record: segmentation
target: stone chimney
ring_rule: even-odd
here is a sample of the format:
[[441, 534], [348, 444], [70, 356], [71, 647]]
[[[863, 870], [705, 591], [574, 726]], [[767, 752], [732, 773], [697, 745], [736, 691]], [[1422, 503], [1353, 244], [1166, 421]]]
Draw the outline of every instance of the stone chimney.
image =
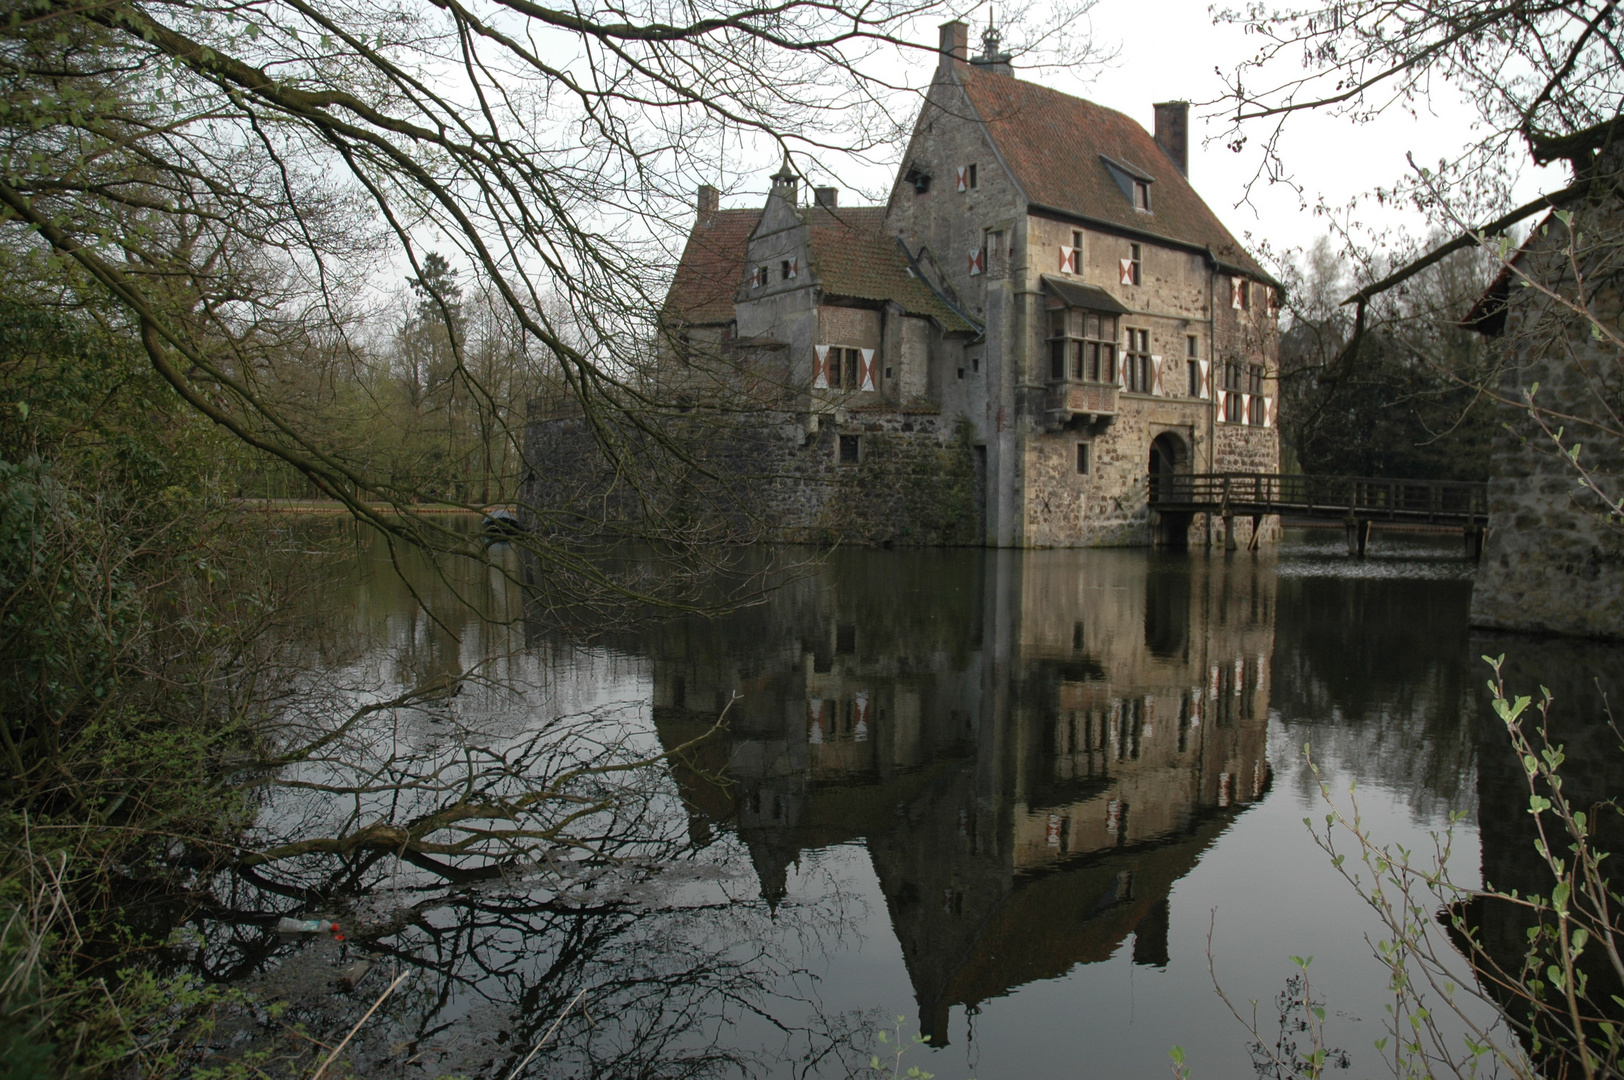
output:
[[1183, 175], [1188, 176], [1188, 121], [1189, 103], [1185, 101], [1174, 101], [1154, 104], [1154, 139], [1173, 161]]
[[829, 209], [835, 209], [838, 205], [838, 187], [828, 186], [826, 187], [815, 187], [814, 192], [814, 201], [817, 206]]
[[968, 25], [959, 19], [940, 25], [939, 49], [940, 53], [939, 65], [944, 67], [956, 63], [968, 63]]
[[700, 184], [697, 189], [697, 209], [701, 220], [719, 210], [719, 190], [714, 186], [707, 184]]

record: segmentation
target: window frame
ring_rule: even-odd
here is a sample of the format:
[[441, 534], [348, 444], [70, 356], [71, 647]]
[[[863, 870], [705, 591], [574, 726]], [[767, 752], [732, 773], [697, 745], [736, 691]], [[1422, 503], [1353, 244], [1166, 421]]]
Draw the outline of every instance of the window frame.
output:
[[[845, 466], [861, 465], [862, 446], [860, 434], [839, 433], [835, 444], [837, 465]], [[851, 450], [848, 457], [848, 446]]]
[[1137, 286], [1142, 285], [1142, 246], [1137, 243], [1130, 243], [1130, 253], [1129, 257], [1130, 267], [1130, 284]]
[[967, 180], [967, 190], [974, 190], [978, 188], [978, 167], [977, 163], [971, 163], [968, 165]]
[[1128, 393], [1150, 394], [1154, 384], [1151, 369], [1151, 360], [1148, 328], [1124, 327], [1126, 342], [1123, 348], [1123, 386]]
[[1199, 398], [1201, 394], [1199, 339], [1198, 335], [1186, 335], [1187, 348], [1186, 352], [1187, 370], [1187, 396], [1193, 398]]
[[1076, 445], [1076, 474], [1086, 476], [1091, 474], [1092, 457], [1091, 450], [1091, 441], [1078, 441]]
[[1120, 351], [1121, 318], [1115, 313], [1093, 311], [1082, 308], [1060, 307], [1050, 309], [1050, 382], [1074, 381], [1115, 385]]
[[1151, 212], [1150, 189], [1150, 183], [1145, 180], [1135, 178], [1132, 182], [1132, 188], [1133, 194], [1132, 201], [1135, 209], [1147, 213]]

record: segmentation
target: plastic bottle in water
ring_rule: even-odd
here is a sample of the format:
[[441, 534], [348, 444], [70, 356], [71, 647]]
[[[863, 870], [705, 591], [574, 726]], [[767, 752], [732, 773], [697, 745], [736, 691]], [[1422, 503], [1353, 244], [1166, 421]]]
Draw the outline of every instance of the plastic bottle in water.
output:
[[275, 927], [278, 933], [289, 934], [318, 933], [338, 930], [338, 924], [322, 919], [296, 919], [284, 916], [279, 919]]

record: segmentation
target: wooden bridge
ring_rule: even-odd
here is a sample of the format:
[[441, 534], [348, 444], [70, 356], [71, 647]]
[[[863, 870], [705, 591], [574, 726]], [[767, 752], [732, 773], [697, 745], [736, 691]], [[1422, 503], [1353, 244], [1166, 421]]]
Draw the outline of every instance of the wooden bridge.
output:
[[1260, 519], [1268, 515], [1339, 520], [1347, 526], [1350, 554], [1365, 555], [1372, 524], [1379, 522], [1420, 524], [1462, 530], [1469, 556], [1479, 557], [1488, 514], [1487, 484], [1478, 482], [1240, 473], [1182, 474], [1162, 471], [1150, 476], [1150, 505], [1170, 526], [1203, 512], [1223, 518], [1226, 525], [1226, 548], [1234, 550], [1233, 517], [1252, 517], [1254, 544]]

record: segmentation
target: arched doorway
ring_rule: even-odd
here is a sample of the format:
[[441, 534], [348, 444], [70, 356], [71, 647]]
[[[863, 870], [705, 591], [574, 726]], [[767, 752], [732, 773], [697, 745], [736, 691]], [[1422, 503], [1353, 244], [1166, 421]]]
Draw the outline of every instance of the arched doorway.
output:
[[1148, 497], [1151, 515], [1152, 541], [1156, 546], [1183, 551], [1188, 545], [1188, 533], [1193, 517], [1191, 512], [1162, 509], [1162, 504], [1177, 503], [1181, 496], [1172, 478], [1188, 471], [1190, 456], [1188, 444], [1177, 432], [1167, 431], [1157, 436], [1151, 443], [1148, 466]]
[[1149, 500], [1153, 504], [1177, 497], [1170, 478], [1177, 474], [1187, 471], [1189, 456], [1188, 448], [1183, 438], [1175, 432], [1168, 431], [1158, 435], [1151, 444], [1148, 468], [1149, 478]]

